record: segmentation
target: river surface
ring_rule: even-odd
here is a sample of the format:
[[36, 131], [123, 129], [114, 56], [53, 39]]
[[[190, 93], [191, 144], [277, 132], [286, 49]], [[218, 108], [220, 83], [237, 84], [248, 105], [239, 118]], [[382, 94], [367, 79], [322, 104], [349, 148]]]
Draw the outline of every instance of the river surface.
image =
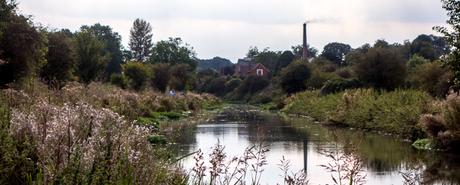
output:
[[[363, 173], [366, 177], [366, 184], [376, 185], [381, 184], [388, 185], [395, 184], [405, 184], [401, 172], [409, 173], [422, 178], [425, 184], [460, 184], [460, 159], [454, 155], [418, 151], [412, 148], [410, 144], [395, 137], [349, 129], [325, 127], [306, 118], [282, 118], [274, 114], [260, 114], [245, 107], [239, 107], [220, 114], [216, 119], [209, 120], [197, 125], [182, 129], [177, 140], [179, 148], [179, 155], [185, 155], [201, 149], [204, 154], [205, 160], [209, 160], [209, 155], [212, 151], [212, 147], [219, 143], [223, 145], [228, 158], [241, 156], [247, 147], [253, 146], [262, 138], [263, 142], [270, 150], [267, 154], [268, 163], [264, 168], [261, 179], [261, 184], [283, 184], [282, 172], [279, 167], [280, 161], [283, 157], [291, 162], [291, 170], [295, 172], [305, 169], [309, 180], [310, 184], [333, 184], [331, 177], [335, 173], [331, 173], [319, 165], [326, 165], [334, 162], [331, 158], [324, 155], [324, 151], [334, 151], [338, 150], [352, 153], [363, 161]], [[191, 155], [181, 161], [184, 168], [190, 170], [195, 165], [195, 161]]]

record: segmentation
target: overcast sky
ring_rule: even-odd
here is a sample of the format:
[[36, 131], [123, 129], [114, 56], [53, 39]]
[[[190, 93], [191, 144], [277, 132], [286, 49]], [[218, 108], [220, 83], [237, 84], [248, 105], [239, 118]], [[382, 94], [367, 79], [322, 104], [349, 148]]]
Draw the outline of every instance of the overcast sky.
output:
[[199, 58], [210, 58], [217, 56], [228, 58], [233, 61], [244, 56], [250, 46], [256, 46], [260, 48], [268, 47], [273, 50], [288, 50], [293, 45], [302, 44], [302, 23], [309, 19], [320, 20], [316, 23], [309, 25], [308, 35], [310, 44], [321, 51], [325, 44], [336, 41], [351, 44], [354, 48], [366, 43], [372, 43], [378, 39], [384, 39], [390, 42], [402, 42], [407, 39], [411, 40], [421, 33], [436, 34], [431, 28], [436, 25], [444, 25], [447, 17], [441, 6], [440, 0], [18, 0], [21, 13], [28, 15], [33, 15], [35, 21], [52, 28], [68, 28], [75, 32], [81, 25], [88, 25], [99, 23], [110, 26], [123, 37], [123, 43], [126, 47], [129, 39], [129, 31], [135, 18], [145, 19], [152, 24], [155, 41], [163, 40], [169, 37], [180, 37], [186, 42], [193, 46]]

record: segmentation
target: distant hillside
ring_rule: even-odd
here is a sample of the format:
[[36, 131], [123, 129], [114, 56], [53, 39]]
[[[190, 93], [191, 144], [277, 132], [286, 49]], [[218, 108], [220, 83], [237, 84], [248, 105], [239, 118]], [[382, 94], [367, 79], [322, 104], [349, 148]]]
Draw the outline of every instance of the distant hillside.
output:
[[198, 69], [199, 71], [209, 69], [213, 69], [217, 71], [225, 67], [233, 65], [233, 64], [230, 60], [223, 58], [217, 57], [212, 58], [214, 59], [199, 60], [198, 65]]

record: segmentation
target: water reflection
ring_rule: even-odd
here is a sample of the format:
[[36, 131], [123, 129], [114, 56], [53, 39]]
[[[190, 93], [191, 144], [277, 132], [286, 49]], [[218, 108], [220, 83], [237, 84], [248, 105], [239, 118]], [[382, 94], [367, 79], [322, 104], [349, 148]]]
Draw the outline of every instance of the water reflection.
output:
[[[355, 130], [331, 128], [326, 128], [299, 118], [285, 120], [276, 116], [266, 116], [262, 119], [243, 121], [225, 121], [222, 116], [219, 121], [213, 121], [182, 130], [182, 134], [178, 141], [181, 150], [179, 154], [184, 155], [200, 149], [206, 154], [210, 153], [212, 148], [218, 141], [226, 147], [227, 157], [241, 156], [245, 148], [256, 143], [260, 134], [264, 134], [264, 140], [270, 148], [267, 158], [269, 162], [262, 176], [262, 184], [274, 184], [282, 181], [278, 165], [283, 156], [292, 162], [292, 170], [296, 171], [305, 169], [312, 184], [331, 184], [330, 174], [318, 165], [327, 164], [331, 160], [320, 154], [320, 151], [338, 146], [346, 148], [355, 148], [355, 154], [363, 159], [367, 178], [367, 184], [403, 184], [403, 179], [399, 172], [422, 166], [423, 170], [422, 176], [427, 184], [460, 184], [460, 166], [458, 156], [435, 155], [417, 151], [411, 148], [409, 144], [389, 136], [388, 137], [360, 132]], [[183, 165], [187, 168], [191, 168], [194, 164], [191, 156], [183, 161]], [[301, 127], [292, 127], [296, 125]]]

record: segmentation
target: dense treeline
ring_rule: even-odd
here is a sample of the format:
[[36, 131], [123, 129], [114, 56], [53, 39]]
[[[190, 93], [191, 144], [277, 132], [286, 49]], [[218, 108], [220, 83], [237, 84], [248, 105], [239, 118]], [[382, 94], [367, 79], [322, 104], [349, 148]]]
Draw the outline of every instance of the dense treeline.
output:
[[16, 1], [1, 1], [0, 48], [0, 87], [21, 86], [34, 79], [38, 79], [47, 84], [52, 88], [60, 89], [70, 81], [76, 81], [86, 84], [93, 82], [111, 82], [124, 88], [131, 88], [137, 90], [141, 90], [147, 87], [164, 91], [169, 87], [180, 90], [191, 89], [193, 85], [190, 77], [195, 69], [197, 60], [193, 49], [179, 38], [173, 38], [153, 44], [152, 39], [153, 35], [150, 24], [143, 20], [138, 19], [134, 21], [128, 50], [121, 45], [121, 36], [112, 30], [110, 26], [98, 24], [90, 25], [85, 25], [75, 32], [65, 29], [59, 30], [44, 28], [33, 23], [31, 18], [18, 13]]

